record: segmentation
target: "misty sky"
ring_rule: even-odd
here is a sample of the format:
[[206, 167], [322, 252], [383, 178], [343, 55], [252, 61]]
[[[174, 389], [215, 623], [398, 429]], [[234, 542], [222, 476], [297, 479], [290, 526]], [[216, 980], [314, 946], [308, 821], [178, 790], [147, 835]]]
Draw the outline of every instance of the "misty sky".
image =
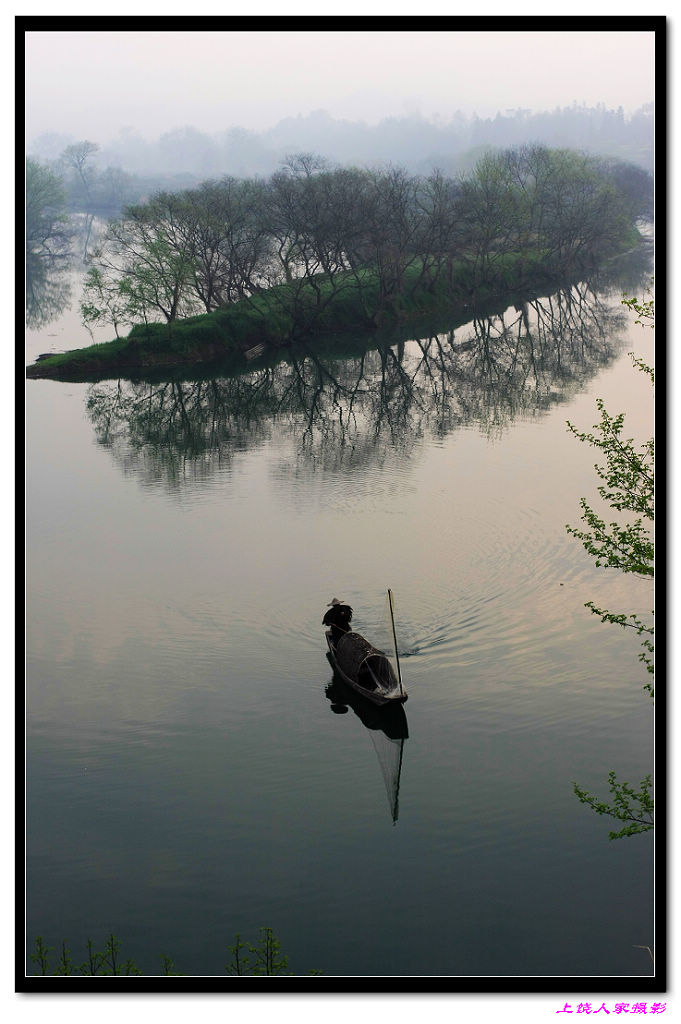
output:
[[654, 98], [654, 34], [637, 32], [479, 32], [294, 31], [283, 32], [172, 31], [30, 32], [26, 34], [26, 130], [29, 141], [44, 132], [55, 132], [102, 143], [114, 138], [121, 129], [131, 129], [150, 140], [171, 129], [191, 125], [210, 134], [238, 125], [258, 132], [285, 118], [323, 109], [333, 116], [374, 123], [382, 117], [415, 113], [447, 120], [457, 110], [483, 117], [520, 107], [540, 112], [575, 102], [633, 111]]

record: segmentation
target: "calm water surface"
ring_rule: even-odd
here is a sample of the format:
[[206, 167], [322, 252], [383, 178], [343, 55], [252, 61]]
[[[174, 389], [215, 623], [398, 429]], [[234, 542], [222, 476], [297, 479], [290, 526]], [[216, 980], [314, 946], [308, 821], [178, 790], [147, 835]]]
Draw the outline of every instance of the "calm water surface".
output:
[[[584, 601], [646, 613], [652, 598], [645, 584], [599, 571], [564, 525], [579, 523], [579, 497], [595, 495], [594, 454], [567, 431], [566, 419], [587, 430], [596, 420], [595, 397], [627, 413], [628, 435], [644, 438], [653, 431], [650, 386], [631, 366], [630, 350], [652, 361], [652, 334], [619, 317], [618, 293], [579, 302], [555, 295], [535, 307], [467, 325], [454, 333], [330, 362], [306, 356], [234, 379], [166, 384], [27, 382], [28, 619], [27, 634], [28, 853], [27, 940], [68, 941], [77, 962], [112, 931], [145, 974], [158, 973], [165, 952], [185, 975], [222, 975], [236, 933], [254, 942], [262, 925], [272, 926], [296, 974], [316, 967], [329, 976], [645, 976], [649, 955], [633, 945], [654, 945], [652, 898], [653, 833], [609, 843], [610, 822], [577, 803], [572, 780], [605, 797], [609, 770], [634, 783], [652, 770], [653, 713], [633, 638], [589, 615]], [[333, 687], [320, 618], [333, 595], [353, 604], [357, 630], [381, 641], [385, 587], [395, 590], [402, 669], [408, 693], [397, 821], [393, 822], [378, 755], [386, 738]], [[28, 336], [28, 361], [41, 351], [87, 344], [73, 312]]]

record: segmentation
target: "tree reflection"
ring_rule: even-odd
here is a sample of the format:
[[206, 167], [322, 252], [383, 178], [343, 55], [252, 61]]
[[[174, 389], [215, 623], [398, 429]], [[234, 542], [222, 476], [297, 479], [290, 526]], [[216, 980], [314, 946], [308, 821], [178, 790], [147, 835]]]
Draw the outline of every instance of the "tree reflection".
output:
[[25, 304], [26, 326], [32, 330], [38, 330], [53, 322], [72, 305], [73, 298], [74, 276], [82, 266], [74, 256], [74, 249], [88, 245], [86, 240], [102, 228], [91, 219], [84, 223], [73, 217], [67, 226], [62, 226], [58, 240], [52, 235], [51, 249], [44, 245], [26, 249], [26, 279]]
[[167, 382], [153, 385], [121, 382], [90, 387], [86, 401], [87, 412], [94, 425], [98, 441], [111, 449], [125, 472], [138, 474], [148, 484], [163, 480], [172, 490], [189, 481], [204, 482], [216, 469], [228, 467], [235, 453], [253, 448], [266, 440], [270, 429], [266, 412], [259, 400], [259, 384], [247, 378], [194, 382]]
[[37, 330], [54, 321], [70, 304], [72, 296], [69, 261], [63, 257], [51, 257], [27, 255], [26, 264], [26, 286], [25, 301], [26, 325], [31, 329]]
[[100, 443], [109, 447], [126, 472], [138, 473], [148, 484], [160, 482], [174, 489], [188, 482], [205, 481], [215, 470], [228, 468], [236, 453], [261, 445], [273, 435], [289, 437], [296, 458], [287, 457], [281, 471], [296, 476], [321, 471], [336, 473], [376, 468], [390, 458], [406, 456], [427, 435], [443, 438], [461, 426], [475, 425], [489, 436], [497, 435], [518, 417], [541, 415], [558, 402], [567, 401], [597, 370], [612, 361], [619, 347], [618, 334], [626, 323], [625, 314], [607, 304], [587, 282], [510, 308], [497, 315], [476, 318], [460, 329], [364, 351], [345, 358], [330, 358], [305, 347], [289, 352], [285, 361], [237, 376], [209, 380], [157, 383], [123, 382], [94, 385], [88, 390], [87, 409]]

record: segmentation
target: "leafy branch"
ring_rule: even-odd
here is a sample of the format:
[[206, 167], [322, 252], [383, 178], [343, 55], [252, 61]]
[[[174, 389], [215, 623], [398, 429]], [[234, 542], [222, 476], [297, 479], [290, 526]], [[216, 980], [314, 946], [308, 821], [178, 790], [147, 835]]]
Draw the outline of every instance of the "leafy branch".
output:
[[620, 831], [610, 831], [608, 836], [611, 840], [645, 832], [654, 829], [654, 800], [651, 794], [652, 785], [651, 776], [647, 775], [642, 781], [638, 792], [626, 782], [618, 783], [615, 771], [610, 771], [608, 776], [609, 780], [609, 788], [612, 799], [610, 803], [603, 802], [574, 783], [573, 790], [581, 803], [588, 804], [598, 815], [607, 815], [628, 823]]
[[608, 525], [587, 503], [584, 498], [580, 502], [583, 512], [582, 518], [591, 529], [585, 533], [567, 525], [567, 532], [581, 539], [586, 550], [596, 558], [596, 564], [615, 568], [641, 576], [654, 576], [654, 546], [644, 520], [654, 521], [654, 439], [650, 439], [637, 449], [632, 439], [623, 440], [621, 436], [624, 420], [623, 414], [613, 417], [606, 411], [602, 399], [597, 399], [597, 406], [601, 414], [601, 422], [594, 427], [599, 433], [580, 432], [568, 420], [568, 428], [580, 440], [588, 443], [602, 451], [606, 459], [606, 467], [595, 465], [597, 476], [605, 482], [598, 487], [598, 491], [604, 501], [618, 511], [630, 512], [638, 516], [634, 522], [623, 525], [613, 522]]
[[[646, 327], [654, 328], [654, 298], [649, 299], [641, 302], [635, 297], [631, 298], [622, 299], [622, 304], [633, 310], [638, 314], [639, 319], [634, 320], [636, 324]], [[651, 278], [651, 287], [654, 282], [654, 278]]]
[[[568, 421], [568, 428], [580, 441], [588, 443], [604, 454], [605, 466], [595, 464], [596, 473], [602, 482], [597, 491], [605, 503], [617, 511], [631, 514], [632, 518], [622, 523], [615, 521], [608, 523], [582, 498], [580, 503], [585, 530], [566, 525], [567, 533], [578, 538], [599, 567], [614, 568], [642, 579], [654, 579], [654, 543], [649, 524], [654, 523], [654, 438], [637, 447], [632, 439], [623, 439], [624, 413], [612, 417], [598, 398], [597, 403], [601, 418], [591, 432], [580, 431]], [[654, 627], [652, 623], [644, 623], [635, 614], [617, 613], [598, 607], [590, 600], [585, 606], [604, 621], [635, 629], [644, 638], [641, 642], [642, 650], [639, 657], [650, 674], [654, 673]], [[654, 386], [654, 370], [640, 359], [632, 357], [634, 365], [648, 376]], [[655, 694], [650, 683], [645, 685], [651, 697]]]
[[[602, 400], [597, 399], [600, 421], [591, 432], [580, 432], [568, 421], [568, 428], [577, 438], [599, 450], [605, 458], [605, 466], [594, 465], [601, 482], [598, 491], [604, 502], [617, 511], [627, 513], [631, 517], [623, 524], [616, 522], [606, 523], [582, 497], [580, 503], [586, 531], [567, 526], [568, 533], [577, 537], [599, 566], [615, 568], [645, 580], [654, 579], [654, 543], [648, 524], [654, 523], [654, 438], [637, 447], [631, 439], [623, 439], [624, 414], [610, 416]], [[603, 802], [573, 782], [573, 789], [579, 800], [589, 806], [599, 815], [607, 815], [626, 823], [620, 830], [609, 832], [609, 839], [621, 838], [650, 830], [654, 827], [651, 775], [646, 775], [637, 791], [626, 782], [618, 783], [615, 771], [609, 771], [611, 802]], [[649, 673], [654, 674], [654, 625], [641, 620], [636, 614], [618, 613], [600, 608], [591, 600], [585, 606], [602, 621], [633, 629], [642, 638], [639, 658]], [[623, 300], [623, 304], [638, 313], [637, 324], [654, 327], [654, 299], [640, 303], [634, 298]], [[649, 377], [654, 388], [654, 369], [631, 354], [634, 365]], [[643, 686], [652, 698], [654, 694], [652, 683]]]

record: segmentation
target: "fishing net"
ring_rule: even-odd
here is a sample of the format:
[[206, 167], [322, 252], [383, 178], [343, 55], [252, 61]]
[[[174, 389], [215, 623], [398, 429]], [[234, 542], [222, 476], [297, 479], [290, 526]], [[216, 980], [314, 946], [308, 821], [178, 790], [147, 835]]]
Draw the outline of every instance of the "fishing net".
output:
[[398, 685], [389, 661], [382, 652], [376, 648], [358, 633], [348, 632], [339, 640], [336, 650], [336, 658], [339, 666], [342, 671], [368, 689], [374, 689], [378, 688], [391, 691]]

